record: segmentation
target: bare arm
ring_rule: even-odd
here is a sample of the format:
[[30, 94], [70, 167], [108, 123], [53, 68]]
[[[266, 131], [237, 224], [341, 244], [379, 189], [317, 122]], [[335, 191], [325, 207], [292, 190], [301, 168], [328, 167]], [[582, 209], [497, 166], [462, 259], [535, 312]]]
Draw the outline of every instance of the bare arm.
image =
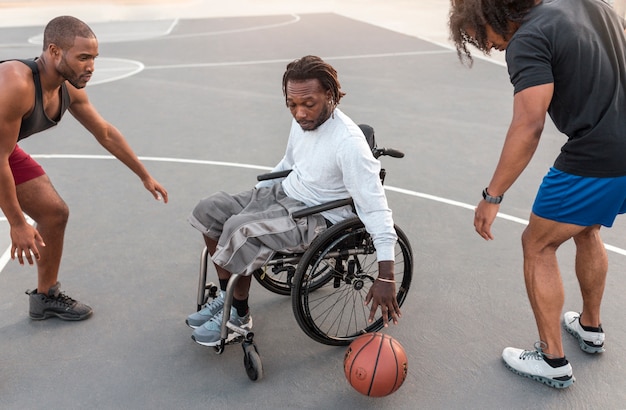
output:
[[18, 200], [16, 188], [9, 162], [9, 158], [16, 146], [22, 119], [26, 115], [31, 111], [34, 105], [34, 86], [30, 69], [21, 63], [6, 62], [1, 65], [0, 72], [0, 87], [3, 91], [0, 95], [0, 208], [9, 222], [11, 241], [11, 258], [17, 257], [21, 265], [24, 257], [28, 260], [29, 264], [33, 264], [32, 255], [39, 260], [39, 253], [38, 246], [45, 246], [41, 237], [36, 229], [27, 223]]
[[[545, 122], [547, 109], [552, 98], [554, 88], [552, 83], [529, 88], [515, 94], [513, 110], [513, 118], [508, 131], [497, 167], [488, 186], [488, 191], [491, 196], [503, 195], [513, 184], [530, 162], [538, 145]], [[490, 229], [499, 209], [499, 205], [487, 203], [483, 199], [476, 208], [474, 223], [477, 233], [486, 240], [493, 239]]]
[[100, 144], [129, 168], [139, 177], [148, 191], [150, 191], [157, 201], [161, 196], [166, 204], [169, 201], [167, 192], [150, 174], [138, 158], [120, 131], [102, 117], [89, 101], [87, 95], [84, 90], [78, 90], [68, 86], [71, 98], [70, 112], [88, 131], [92, 133]]

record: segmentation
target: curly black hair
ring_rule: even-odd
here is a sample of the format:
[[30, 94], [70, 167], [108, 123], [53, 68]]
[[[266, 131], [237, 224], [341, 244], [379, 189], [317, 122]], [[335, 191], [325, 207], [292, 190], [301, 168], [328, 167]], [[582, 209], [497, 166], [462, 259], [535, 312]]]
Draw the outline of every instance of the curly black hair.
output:
[[[455, 44], [459, 58], [463, 63], [471, 66], [473, 60], [467, 45], [473, 45], [486, 55], [490, 54], [485, 26], [490, 25], [494, 32], [508, 40], [510, 36], [510, 22], [522, 24], [525, 15], [536, 5], [537, 0], [451, 0], [451, 6], [449, 17], [450, 38]], [[474, 35], [468, 35], [468, 31]]]
[[320, 57], [308, 55], [293, 61], [287, 65], [283, 78], [282, 86], [285, 99], [287, 95], [287, 83], [290, 81], [301, 81], [313, 79], [318, 79], [325, 91], [330, 91], [334, 107], [338, 105], [340, 100], [345, 94], [342, 90], [338, 79], [337, 71], [330, 65], [322, 60]]

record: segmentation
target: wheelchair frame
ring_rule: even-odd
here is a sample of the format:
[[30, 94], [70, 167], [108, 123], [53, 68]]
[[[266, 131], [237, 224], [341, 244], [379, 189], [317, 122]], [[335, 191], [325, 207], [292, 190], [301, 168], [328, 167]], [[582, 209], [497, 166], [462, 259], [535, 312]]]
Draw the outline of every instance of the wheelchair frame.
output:
[[[377, 312], [376, 320], [369, 324], [369, 308], [364, 305], [364, 299], [379, 273], [373, 242], [360, 219], [353, 217], [335, 224], [316, 237], [305, 252], [294, 254], [277, 253], [264, 267], [254, 272], [253, 276], [266, 289], [281, 295], [291, 295], [294, 314], [297, 322], [303, 331], [314, 340], [328, 345], [345, 346], [361, 334], [378, 331], [384, 326], [382, 314]], [[220, 344], [214, 347], [217, 354], [222, 354], [226, 345], [241, 342], [244, 352], [244, 364], [248, 377], [255, 382], [263, 377], [263, 369], [258, 350], [254, 342], [254, 332], [229, 324], [234, 288], [241, 275], [233, 273], [227, 285], [222, 321]], [[398, 238], [395, 255], [396, 261], [394, 266], [397, 291], [396, 298], [400, 307], [405, 300], [412, 280], [413, 263], [412, 250], [407, 237], [398, 226], [394, 225]], [[201, 255], [197, 300], [197, 310], [201, 309], [209, 299], [216, 297], [218, 288], [206, 279], [211, 257], [206, 246]], [[351, 197], [296, 211], [292, 215], [295, 219], [347, 205], [354, 205]], [[384, 154], [402, 159], [404, 154], [396, 150], [376, 147], [373, 128], [365, 124], [360, 125], [376, 159]], [[258, 181], [284, 177], [291, 171], [282, 171], [257, 176]], [[239, 336], [230, 343], [226, 343], [229, 329]], [[384, 184], [386, 171], [381, 169], [380, 178]], [[353, 311], [344, 312], [346, 306]], [[272, 272], [266, 270], [271, 266]]]

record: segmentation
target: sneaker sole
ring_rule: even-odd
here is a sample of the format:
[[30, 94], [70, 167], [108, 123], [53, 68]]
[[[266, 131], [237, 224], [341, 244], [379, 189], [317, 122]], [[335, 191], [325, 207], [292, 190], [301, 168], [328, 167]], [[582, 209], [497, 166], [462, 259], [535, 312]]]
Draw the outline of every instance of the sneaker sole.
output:
[[188, 320], [185, 320], [186, 325], [192, 329], [196, 329], [204, 324], [204, 323], [197, 326], [190, 324]]
[[62, 314], [62, 313], [47, 311], [40, 315], [32, 314], [34, 313], [29, 312], [30, 319], [35, 320], [45, 320], [49, 318], [56, 317], [62, 320], [69, 321], [80, 321], [86, 319], [92, 315], [93, 311], [90, 311], [89, 313], [79, 316]]
[[[225, 344], [232, 344], [237, 343], [243, 340], [243, 336], [235, 332], [229, 331], [229, 332], [225, 341]], [[214, 347], [220, 345], [221, 339], [216, 341], [206, 342], [198, 341], [192, 333], [191, 337], [193, 341], [201, 345], [210, 347]], [[244, 326], [240, 328], [250, 331], [252, 327], [252, 319], [250, 319], [250, 322]]]
[[506, 361], [504, 361], [505, 367], [514, 373], [521, 376], [529, 378], [547, 385], [554, 388], [561, 389], [566, 388], [570, 386], [575, 382], [575, 378], [573, 375], [569, 377], [565, 376], [565, 380], [553, 379], [539, 376], [525, 373], [515, 369], [509, 365]]
[[577, 339], [580, 347], [584, 352], [592, 354], [599, 354], [605, 352], [604, 346], [600, 347], [594, 347], [587, 344], [585, 340], [573, 329], [567, 326], [567, 324], [563, 321], [563, 328], [569, 333]]

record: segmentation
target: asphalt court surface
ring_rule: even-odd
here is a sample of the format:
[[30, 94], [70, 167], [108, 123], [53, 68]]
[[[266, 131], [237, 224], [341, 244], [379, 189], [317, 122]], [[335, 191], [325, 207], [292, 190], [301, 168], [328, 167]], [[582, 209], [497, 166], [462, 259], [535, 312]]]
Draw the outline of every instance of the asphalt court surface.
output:
[[[569, 335], [564, 335], [566, 352], [578, 381], [568, 391], [558, 391], [513, 374], [503, 366], [499, 355], [505, 346], [530, 348], [538, 337], [523, 285], [520, 238], [537, 186], [565, 140], [549, 125], [534, 160], [506, 197], [493, 230], [497, 240], [486, 243], [472, 231], [473, 208], [496, 163], [511, 113], [512, 93], [505, 67], [479, 59], [471, 70], [462, 67], [450, 48], [331, 13], [120, 23], [93, 25], [100, 42], [100, 56], [88, 93], [99, 111], [122, 131], [151, 172], [170, 192], [170, 204], [156, 203], [130, 171], [109, 156], [69, 114], [57, 128], [25, 140], [21, 146], [40, 161], [71, 210], [60, 280], [68, 294], [93, 306], [95, 315], [85, 322], [29, 321], [26, 290], [36, 286], [35, 270], [9, 261], [0, 273], [3, 292], [0, 301], [0, 409], [69, 408], [120, 409], [275, 408], [283, 409], [414, 408], [625, 408], [626, 330], [621, 326], [626, 242], [624, 220], [603, 234], [611, 248], [609, 277], [603, 312], [608, 351], [598, 358], [583, 354]], [[400, 324], [384, 330], [402, 343], [410, 360], [407, 380], [397, 393], [382, 399], [367, 398], [353, 391], [343, 377], [342, 360], [345, 349], [321, 345], [308, 338], [295, 323], [289, 299], [270, 293], [257, 285], [250, 291], [256, 338], [266, 374], [257, 384], [246, 378], [240, 346], [229, 346], [222, 356], [192, 342], [184, 318], [194, 310], [201, 239], [185, 220], [198, 199], [218, 190], [236, 192], [253, 186], [256, 175], [272, 167], [282, 157], [291, 119], [280, 90], [285, 64], [306, 54], [321, 55], [337, 69], [345, 96], [339, 107], [357, 122], [374, 126], [379, 145], [405, 151], [405, 159], [383, 158], [388, 196], [396, 223], [409, 235], [415, 258], [414, 278]], [[0, 59], [39, 56], [37, 41], [43, 27], [0, 28]], [[566, 310], [581, 308], [574, 270], [573, 247], [568, 243], [559, 252], [566, 291]]]

